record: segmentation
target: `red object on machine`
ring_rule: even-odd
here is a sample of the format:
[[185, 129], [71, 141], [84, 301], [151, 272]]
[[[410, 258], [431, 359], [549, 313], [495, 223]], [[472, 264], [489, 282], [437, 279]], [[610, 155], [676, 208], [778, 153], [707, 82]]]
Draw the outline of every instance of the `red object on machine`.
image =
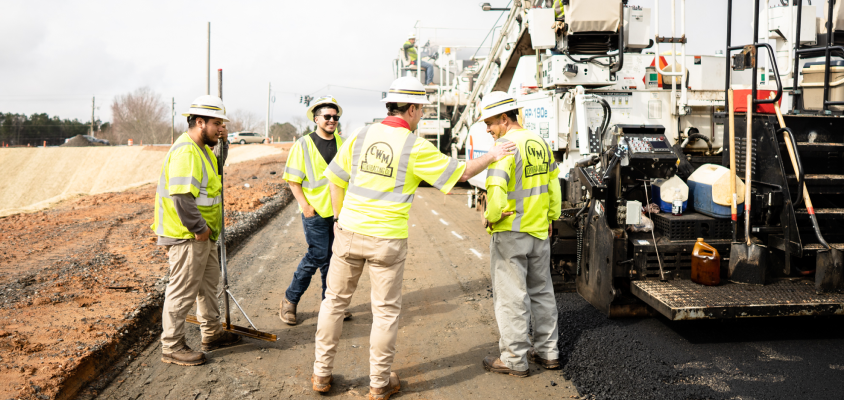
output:
[[[751, 89], [735, 89], [734, 91], [735, 95], [734, 112], [747, 112], [747, 98], [751, 93]], [[754, 113], [771, 114], [776, 114], [773, 103], [768, 104], [757, 104], [753, 111]], [[756, 100], [762, 100], [771, 98], [776, 92], [776, 90], [764, 90], [758, 89]], [[782, 98], [778, 102], [781, 106]]]

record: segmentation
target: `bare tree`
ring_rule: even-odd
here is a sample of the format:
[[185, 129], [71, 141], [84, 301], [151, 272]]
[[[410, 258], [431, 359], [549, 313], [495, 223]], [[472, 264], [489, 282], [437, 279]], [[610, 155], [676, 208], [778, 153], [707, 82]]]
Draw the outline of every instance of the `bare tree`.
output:
[[170, 114], [168, 106], [157, 93], [148, 87], [142, 87], [129, 94], [117, 96], [111, 105], [113, 117], [113, 134], [120, 144], [131, 138], [137, 143], [144, 141], [150, 144], [170, 143]]
[[229, 121], [227, 125], [228, 130], [230, 133], [247, 131], [250, 132], [259, 132], [263, 134], [264, 122], [258, 114], [246, 110], [238, 109], [227, 114]]
[[305, 118], [301, 116], [296, 116], [292, 118], [291, 124], [296, 128], [296, 136], [300, 137], [309, 132], [309, 129], [311, 121], [309, 121]]

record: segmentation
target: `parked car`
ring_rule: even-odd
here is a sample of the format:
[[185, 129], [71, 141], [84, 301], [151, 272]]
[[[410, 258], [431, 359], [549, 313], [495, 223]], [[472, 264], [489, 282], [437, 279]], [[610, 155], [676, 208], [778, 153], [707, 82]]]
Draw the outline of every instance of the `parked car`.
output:
[[78, 135], [70, 138], [66, 138], [64, 142], [66, 144], [76, 137], [80, 137], [92, 144], [110, 145], [110, 142], [108, 140], [96, 138], [92, 136], [88, 135]]
[[87, 135], [83, 135], [84, 137], [90, 141], [97, 142], [95, 143], [100, 143], [106, 145], [110, 145], [110, 143], [108, 140], [92, 137], [94, 136]]
[[236, 132], [229, 135], [228, 139], [230, 143], [248, 144], [251, 143], [263, 143], [267, 140], [264, 136], [257, 133], [251, 132]]

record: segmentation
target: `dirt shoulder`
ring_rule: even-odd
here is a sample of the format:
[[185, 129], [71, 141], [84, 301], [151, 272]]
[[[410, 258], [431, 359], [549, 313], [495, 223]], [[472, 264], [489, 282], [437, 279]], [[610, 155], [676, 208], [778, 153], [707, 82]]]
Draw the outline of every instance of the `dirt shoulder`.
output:
[[[49, 210], [0, 218], [0, 338], [0, 398], [69, 398], [121, 353], [132, 353], [131, 344], [153, 338], [157, 333], [149, 328], [158, 316], [168, 268], [167, 258], [163, 248], [155, 245], [156, 238], [152, 231], [154, 185], [147, 185], [130, 191], [94, 195], [64, 202]], [[281, 178], [287, 154], [283, 153], [235, 164], [226, 169], [225, 183], [226, 189], [227, 226], [232, 230], [233, 244], [239, 243], [290, 200], [289, 190]]]

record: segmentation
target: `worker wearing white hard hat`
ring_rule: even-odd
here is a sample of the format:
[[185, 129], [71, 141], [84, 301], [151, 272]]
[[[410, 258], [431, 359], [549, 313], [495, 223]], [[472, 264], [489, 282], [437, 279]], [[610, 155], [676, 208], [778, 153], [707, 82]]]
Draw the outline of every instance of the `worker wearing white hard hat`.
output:
[[420, 182], [425, 181], [447, 194], [458, 181], [465, 181], [479, 173], [493, 161], [509, 155], [515, 146], [496, 146], [486, 155], [464, 163], [443, 154], [427, 140], [413, 134], [423, 114], [422, 106], [429, 103], [421, 82], [411, 77], [402, 77], [393, 82], [384, 100], [389, 115], [382, 122], [370, 125], [345, 142], [325, 172], [330, 187], [335, 224], [336, 248], [344, 251], [334, 253], [329, 269], [328, 288], [320, 308], [316, 338], [316, 359], [314, 364], [313, 389], [320, 392], [329, 392], [344, 315], [364, 268], [368, 268], [371, 290], [373, 321], [370, 340], [370, 399], [387, 399], [400, 388], [398, 376], [391, 369], [395, 354], [402, 294], [402, 277], [407, 253], [408, 221], [412, 200]]
[[[550, 235], [553, 221], [559, 219], [561, 212], [561, 190], [558, 178], [559, 170], [547, 142], [538, 135], [522, 127], [519, 122], [519, 105], [514, 97], [504, 92], [496, 91], [485, 95], [480, 104], [482, 118], [497, 144], [516, 144], [515, 155], [493, 163], [488, 167], [486, 180], [487, 206], [484, 215], [488, 233], [492, 234], [490, 248], [491, 278], [494, 283], [494, 308], [501, 338], [499, 342], [500, 357], [488, 356], [482, 362], [487, 371], [522, 377], [529, 375], [528, 359], [547, 369], [559, 368], [558, 336], [556, 304], [550, 273]], [[528, 337], [532, 319], [533, 341]]]
[[[175, 141], [165, 157], [156, 191], [153, 230], [158, 236], [158, 245], [167, 246], [170, 264], [170, 273], [163, 306], [161, 343], [163, 362], [187, 366], [204, 364], [206, 360], [203, 352], [234, 344], [240, 341], [240, 336], [224, 331], [222, 327], [216, 293], [221, 274], [216, 242], [223, 226], [222, 205], [222, 181], [218, 171], [217, 159], [211, 150], [225, 133], [225, 107], [217, 96], [201, 96], [192, 102], [189, 111], [181, 115], [188, 117], [188, 130]], [[197, 319], [201, 322], [202, 352], [194, 351], [186, 344], [184, 329], [186, 315], [197, 302]]]
[[415, 44], [416, 40], [416, 34], [410, 33], [407, 40], [403, 45], [403, 49], [405, 58], [411, 66], [419, 62], [421, 68], [425, 70], [426, 81], [426, 85], [433, 85], [433, 65], [425, 61], [419, 60], [417, 48]]
[[[302, 296], [309, 286], [313, 276], [318, 269], [321, 273], [322, 291], [322, 298], [325, 298], [326, 283], [334, 238], [333, 223], [333, 212], [327, 179], [323, 175], [325, 170], [333, 159], [343, 142], [338, 129], [342, 109], [334, 97], [329, 95], [318, 99], [307, 109], [306, 116], [318, 126], [315, 131], [299, 139], [290, 150], [283, 177], [288, 183], [302, 213], [302, 222], [308, 249], [298, 266], [280, 304], [279, 317], [287, 325], [297, 325], [297, 306]], [[345, 319], [351, 318], [351, 314], [346, 311]]]

